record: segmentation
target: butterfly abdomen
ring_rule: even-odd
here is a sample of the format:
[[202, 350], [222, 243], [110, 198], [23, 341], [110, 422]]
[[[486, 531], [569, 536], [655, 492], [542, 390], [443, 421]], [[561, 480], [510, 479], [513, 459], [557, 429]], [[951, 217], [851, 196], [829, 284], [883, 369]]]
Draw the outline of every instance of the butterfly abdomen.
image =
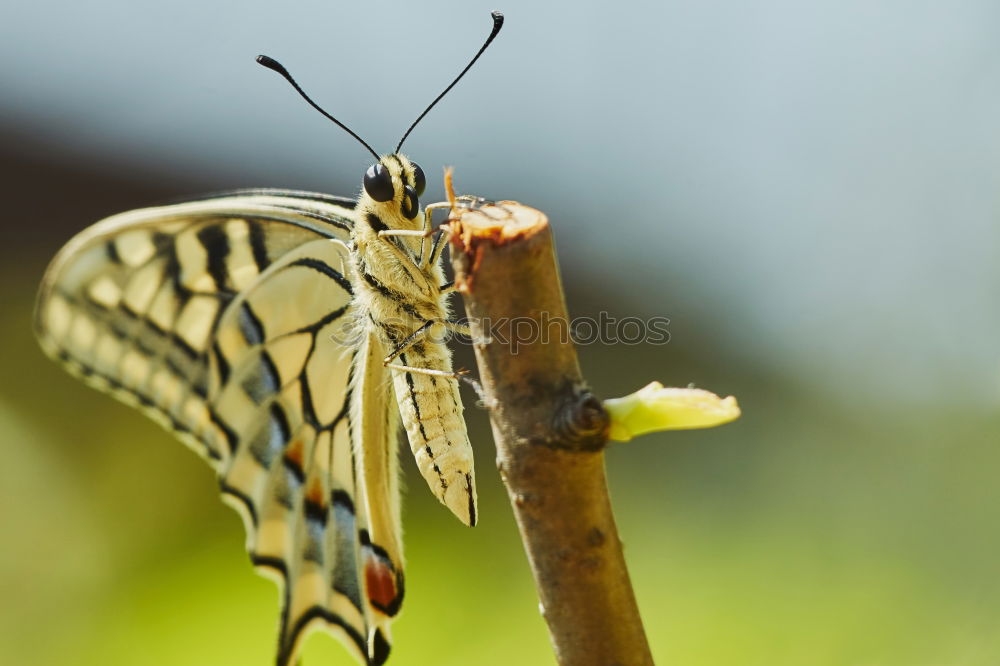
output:
[[[473, 452], [467, 435], [457, 379], [407, 371], [395, 371], [393, 379], [395, 393], [412, 452], [421, 473], [434, 495], [467, 525], [475, 525], [477, 517], [473, 461]], [[417, 349], [412, 348], [399, 356], [401, 365], [450, 373], [452, 369], [450, 354], [442, 343], [425, 342]]]

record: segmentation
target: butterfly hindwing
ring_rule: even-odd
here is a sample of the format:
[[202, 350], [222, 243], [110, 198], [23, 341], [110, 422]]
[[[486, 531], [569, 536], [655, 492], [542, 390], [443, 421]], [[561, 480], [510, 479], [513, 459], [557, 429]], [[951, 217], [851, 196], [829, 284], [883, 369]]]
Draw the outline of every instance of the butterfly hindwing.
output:
[[279, 664], [290, 663], [302, 638], [315, 626], [340, 631], [360, 658], [367, 653], [367, 632], [371, 623], [358, 566], [364, 518], [356, 515], [353, 454], [348, 416], [350, 349], [335, 343], [351, 336], [350, 286], [341, 276], [347, 252], [337, 240], [315, 240], [287, 253], [265, 271], [257, 282], [235, 299], [219, 322], [212, 362], [219, 388], [215, 406], [218, 421], [237, 436], [232, 461], [221, 477], [224, 494], [245, 518], [252, 561], [260, 568], [274, 572], [284, 586], [285, 604], [279, 649]]
[[[258, 191], [128, 213], [107, 219], [75, 237], [51, 264], [39, 298], [35, 323], [44, 349], [91, 383], [140, 408], [176, 432], [210, 462], [218, 474], [223, 495], [243, 516], [247, 531], [247, 547], [257, 568], [276, 577], [284, 592], [277, 664], [291, 664], [303, 639], [314, 628], [330, 629], [363, 661], [381, 663], [388, 651], [386, 616], [367, 601], [386, 597], [376, 574], [393, 573], [395, 607], [402, 594], [401, 564], [395, 542], [398, 525], [389, 530], [391, 559], [368, 530], [369, 506], [391, 506], [391, 522], [398, 522], [398, 500], [385, 493], [395, 489], [395, 469], [389, 488], [371, 488], [379, 497], [367, 497], [364, 483], [354, 477], [357, 450], [385, 450], [394, 461], [395, 424], [359, 439], [361, 428], [352, 425], [352, 395], [373, 390], [351, 379], [353, 311], [347, 252], [352, 216], [349, 202], [320, 195]], [[375, 412], [389, 413], [385, 390]]]

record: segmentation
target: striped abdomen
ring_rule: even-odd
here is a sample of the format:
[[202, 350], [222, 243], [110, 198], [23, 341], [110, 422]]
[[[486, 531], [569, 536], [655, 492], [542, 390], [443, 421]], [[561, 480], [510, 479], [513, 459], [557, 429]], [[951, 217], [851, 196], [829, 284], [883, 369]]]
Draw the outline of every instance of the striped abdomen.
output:
[[[436, 497], [467, 525], [475, 525], [477, 520], [473, 454], [463, 417], [463, 408], [456, 379], [413, 372], [393, 371], [393, 381], [397, 400], [410, 445], [421, 473]], [[450, 353], [443, 343], [426, 340], [417, 343], [399, 357], [400, 364], [411, 367], [452, 372]]]

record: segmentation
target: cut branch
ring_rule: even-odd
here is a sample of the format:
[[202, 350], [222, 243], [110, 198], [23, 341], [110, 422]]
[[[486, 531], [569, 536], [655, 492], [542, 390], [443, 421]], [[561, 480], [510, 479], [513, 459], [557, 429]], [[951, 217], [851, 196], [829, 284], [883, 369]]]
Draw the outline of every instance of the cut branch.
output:
[[511, 202], [454, 208], [452, 219], [452, 259], [458, 289], [462, 293], [469, 316], [477, 361], [497, 449], [497, 464], [511, 500], [559, 665], [579, 666], [641, 666], [653, 663], [627, 572], [607, 490], [603, 452], [608, 438], [609, 416], [582, 378], [573, 343], [548, 220], [542, 212]]

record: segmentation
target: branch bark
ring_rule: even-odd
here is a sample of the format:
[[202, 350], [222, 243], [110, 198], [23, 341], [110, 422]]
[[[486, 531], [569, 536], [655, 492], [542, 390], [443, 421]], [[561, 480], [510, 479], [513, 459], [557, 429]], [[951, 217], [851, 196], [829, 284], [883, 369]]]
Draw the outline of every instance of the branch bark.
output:
[[532, 571], [558, 663], [565, 666], [641, 666], [653, 663], [628, 575], [607, 489], [604, 461], [609, 422], [606, 411], [583, 380], [569, 332], [568, 318], [548, 220], [540, 211], [512, 202], [455, 208], [452, 217], [452, 260], [458, 288], [463, 295], [473, 335], [474, 347], [497, 450], [497, 463], [514, 511]]

